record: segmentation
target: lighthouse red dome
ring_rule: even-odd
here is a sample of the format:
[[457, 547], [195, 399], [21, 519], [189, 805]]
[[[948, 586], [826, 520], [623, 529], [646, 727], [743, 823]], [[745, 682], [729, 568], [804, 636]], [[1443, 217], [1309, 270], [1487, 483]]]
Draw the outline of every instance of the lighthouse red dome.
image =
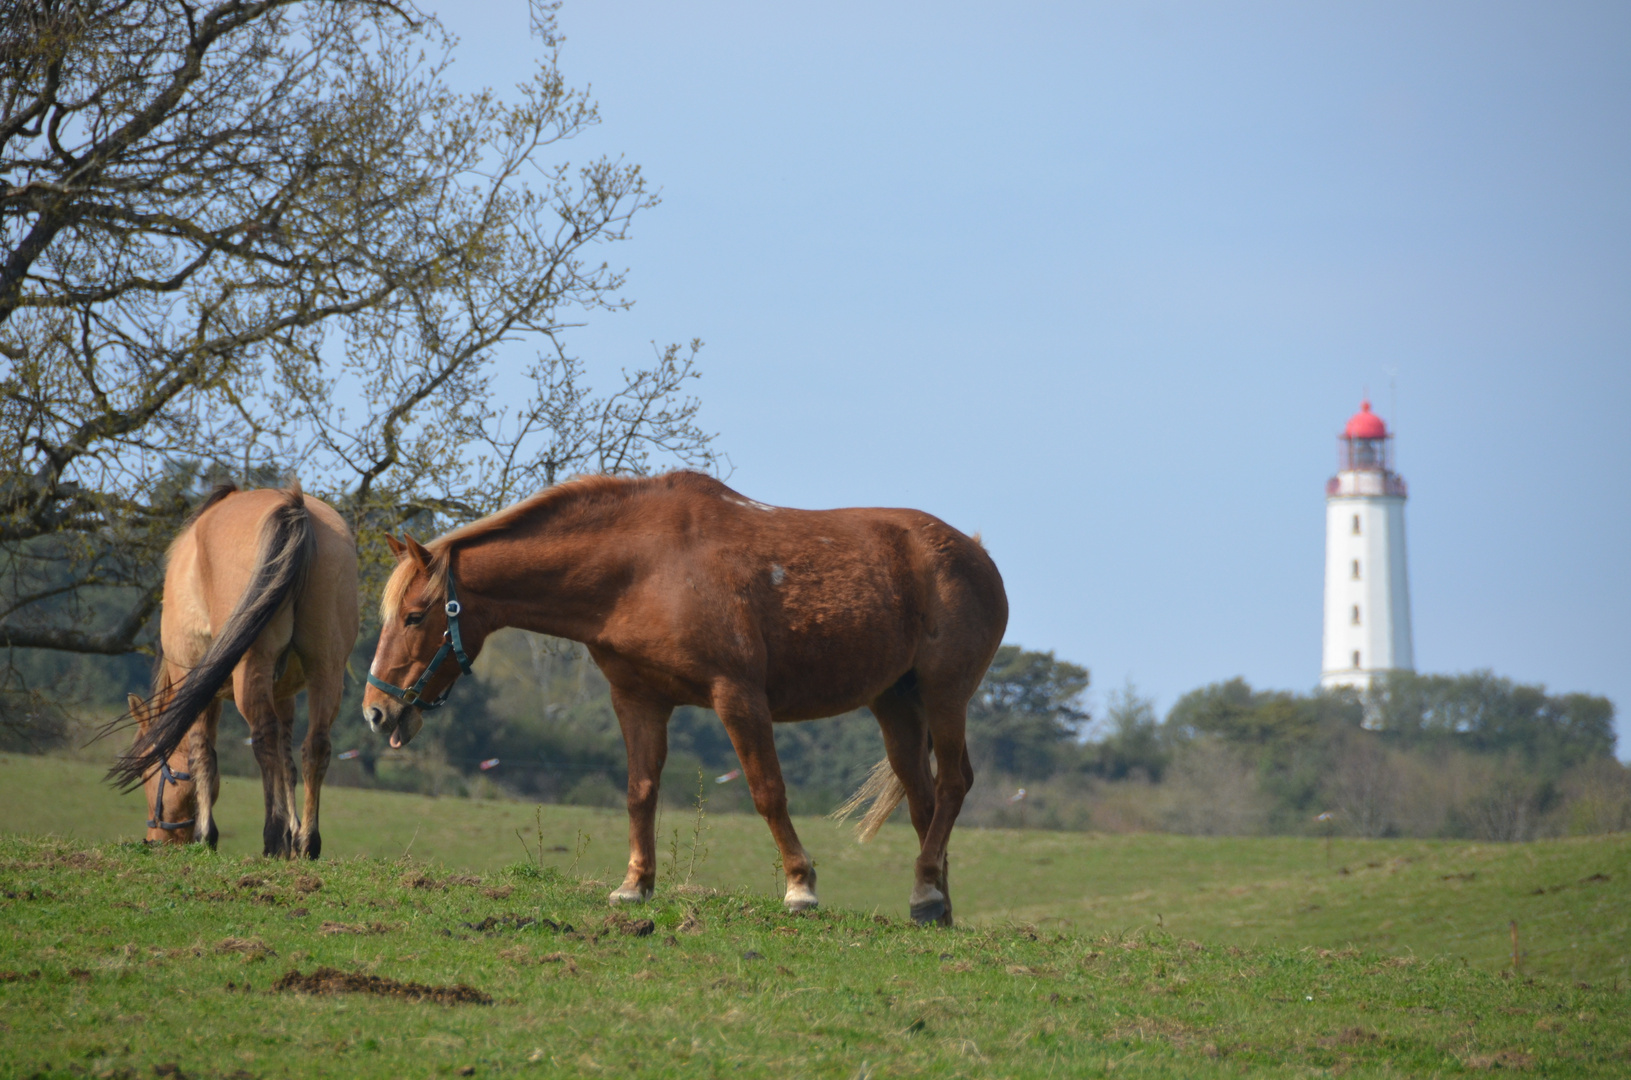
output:
[[1387, 437], [1387, 429], [1383, 420], [1371, 411], [1371, 406], [1368, 400], [1363, 400], [1360, 411], [1349, 419], [1344, 430], [1344, 437], [1350, 439], [1379, 439]]

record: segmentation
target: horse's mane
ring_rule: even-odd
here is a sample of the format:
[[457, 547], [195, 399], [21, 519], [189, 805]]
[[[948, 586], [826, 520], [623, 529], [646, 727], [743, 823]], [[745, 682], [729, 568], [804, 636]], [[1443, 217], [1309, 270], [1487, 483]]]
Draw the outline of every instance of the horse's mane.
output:
[[[522, 526], [567, 504], [599, 496], [625, 497], [656, 486], [699, 481], [723, 487], [715, 478], [691, 471], [678, 471], [653, 477], [591, 475], [575, 478], [546, 489], [487, 516], [454, 529], [424, 545], [431, 555], [425, 589], [432, 596], [445, 596], [454, 548], [458, 546]], [[382, 620], [389, 622], [396, 618], [415, 575], [416, 565], [411, 558], [402, 558], [385, 583], [380, 606]]]

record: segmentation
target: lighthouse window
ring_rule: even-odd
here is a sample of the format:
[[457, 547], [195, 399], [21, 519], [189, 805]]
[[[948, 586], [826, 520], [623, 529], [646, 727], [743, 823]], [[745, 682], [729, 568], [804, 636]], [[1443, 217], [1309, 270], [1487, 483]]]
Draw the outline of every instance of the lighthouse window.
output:
[[1359, 514], [1354, 514], [1352, 520], [1352, 533], [1355, 535], [1361, 535], [1361, 520]]
[[1361, 621], [1360, 610], [1359, 604], [1352, 607], [1352, 621], [1353, 625], [1359, 625]]
[[1352, 561], [1352, 578], [1355, 580], [1359, 580], [1361, 576], [1360, 563], [1357, 559]]
[[1353, 662], [1352, 666], [1356, 669], [1361, 668], [1361, 655], [1359, 650], [1354, 650], [1352, 658]]

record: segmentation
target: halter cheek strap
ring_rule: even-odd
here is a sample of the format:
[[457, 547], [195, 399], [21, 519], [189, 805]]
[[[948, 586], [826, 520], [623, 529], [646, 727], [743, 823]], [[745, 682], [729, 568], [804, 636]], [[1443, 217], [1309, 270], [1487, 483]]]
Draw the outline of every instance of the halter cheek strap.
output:
[[162, 821], [164, 793], [166, 782], [174, 784], [183, 781], [189, 781], [193, 779], [191, 772], [180, 772], [172, 771], [167, 760], [160, 764], [157, 794], [155, 800], [152, 815], [147, 822], [148, 828], [157, 828], [169, 831], [180, 829], [194, 824], [197, 817], [178, 822]]
[[441, 645], [423, 672], [411, 687], [403, 688], [382, 680], [370, 672], [367, 678], [369, 684], [409, 705], [416, 705], [423, 711], [438, 708], [445, 704], [451, 691], [452, 684], [434, 701], [425, 701], [422, 696], [425, 686], [434, 674], [451, 656], [464, 674], [472, 674], [471, 662], [464, 649], [458, 620], [463, 608], [457, 599], [453, 578], [450, 570], [447, 583], [447, 598], [445, 606], [448, 628], [444, 633]]

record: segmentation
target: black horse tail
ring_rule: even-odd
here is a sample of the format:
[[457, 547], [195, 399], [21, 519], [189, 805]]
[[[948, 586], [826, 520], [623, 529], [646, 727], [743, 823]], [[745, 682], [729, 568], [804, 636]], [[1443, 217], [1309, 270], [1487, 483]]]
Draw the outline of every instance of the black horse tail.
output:
[[169, 758], [203, 710], [214, 700], [241, 659], [283, 606], [301, 589], [314, 556], [317, 541], [298, 481], [283, 492], [284, 498], [263, 523], [257, 567], [246, 591], [198, 664], [176, 684], [170, 700], [152, 717], [147, 730], [115, 764], [106, 777], [128, 791], [141, 784], [147, 772]]

